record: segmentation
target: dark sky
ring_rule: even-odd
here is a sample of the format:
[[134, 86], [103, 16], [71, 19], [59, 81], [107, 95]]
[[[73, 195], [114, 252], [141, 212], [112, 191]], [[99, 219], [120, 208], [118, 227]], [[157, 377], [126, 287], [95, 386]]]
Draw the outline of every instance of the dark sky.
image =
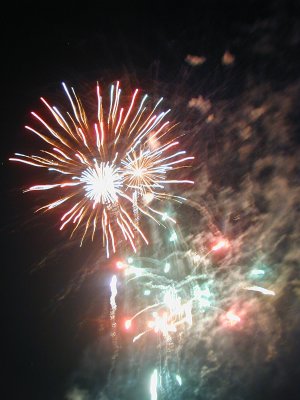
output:
[[[63, 8], [59, 5], [40, 6], [12, 4], [7, 11], [2, 10], [2, 116], [1, 176], [2, 188], [1, 270], [2, 292], [2, 364], [4, 369], [2, 389], [8, 399], [61, 400], [72, 386], [84, 387], [89, 394], [71, 399], [84, 400], [141, 398], [123, 394], [118, 397], [100, 397], [101, 387], [105, 381], [110, 362], [110, 349], [106, 335], [99, 346], [99, 318], [106, 313], [110, 264], [101, 261], [102, 272], [97, 271], [100, 250], [89, 244], [80, 249], [68, 241], [67, 236], [58, 232], [55, 215], [33, 214], [39, 203], [34, 196], [22, 194], [22, 189], [39, 176], [39, 172], [9, 163], [8, 158], [15, 152], [30, 152], [38, 148], [38, 141], [28, 136], [23, 127], [30, 119], [29, 114], [38, 104], [39, 96], [59, 100], [62, 80], [79, 87], [91, 87], [97, 80], [106, 84], [121, 79], [154, 92], [161, 91], [182, 110], [182, 104], [200, 95], [210, 100], [219, 119], [214, 128], [204, 128], [204, 119], [199, 118], [193, 128], [213, 133], [215, 141], [194, 136], [196, 150], [211, 169], [210, 190], [215, 199], [211, 209], [217, 219], [221, 203], [228, 204], [225, 188], [232, 190], [232, 208], [247, 191], [242, 184], [242, 177], [255, 175], [260, 183], [265, 179], [266, 170], [259, 175], [259, 159], [286, 157], [291, 166], [299, 155], [299, 128], [300, 50], [300, 7], [297, 1], [213, 1], [168, 6], [149, 3], [124, 3], [119, 7], [108, 3], [95, 6], [75, 3]], [[282, 335], [276, 346], [282, 347], [273, 363], [266, 360], [259, 360], [260, 374], [242, 374], [233, 387], [215, 392], [204, 385], [205, 392], [178, 393], [176, 399], [264, 399], [299, 398], [299, 315], [288, 333], [281, 327]], [[249, 151], [239, 143], [235, 150], [241, 156], [238, 161], [224, 154], [226, 132], [236, 132], [250, 104], [254, 107], [269, 107], [270, 112], [263, 123], [257, 122], [255, 134], [260, 136]], [[291, 242], [299, 240], [296, 230], [290, 229], [282, 246], [271, 254], [282, 282], [285, 276], [280, 268], [288, 261], [293, 279], [287, 278], [285, 288], [290, 293], [291, 287], [299, 285], [299, 263], [285, 256], [292, 253]], [[299, 314], [299, 292], [295, 297], [285, 297], [272, 311], [276, 317], [268, 319], [268, 324], [289, 323], [285, 313]], [[298, 196], [299, 170], [282, 166], [284, 176], [293, 189], [287, 190], [287, 197]], [[197, 67], [190, 66], [185, 60], [188, 54], [206, 57], [206, 63]], [[222, 57], [227, 50], [236, 57], [232, 65], [222, 65]], [[273, 209], [264, 210], [259, 192], [256, 197], [258, 213], [272, 215]], [[256, 366], [251, 352], [244, 352], [244, 363], [254, 370]], [[296, 201], [282, 218], [299, 216]], [[289, 140], [269, 136], [268, 127], [273, 131], [280, 130]], [[255, 244], [254, 234], [248, 226], [238, 228], [239, 233], [246, 232]], [[223, 375], [238, 375], [239, 362]], [[262, 191], [265, 199], [274, 192], [271, 185]], [[261, 243], [264, 230], [269, 232], [269, 225], [263, 226], [256, 241]], [[209, 155], [212, 147], [219, 155], [217, 161]], [[96, 269], [96, 273], [81, 278], [88, 269]], [[285, 227], [274, 225], [274, 230], [293, 226], [290, 220]], [[208, 384], [217, 387], [221, 382], [213, 379]], [[276, 168], [284, 164], [276, 158]], [[197, 167], [193, 174], [201, 179]], [[224, 176], [222, 172], [226, 168], [231, 171]], [[224, 198], [214, 193], [224, 191]], [[190, 386], [196, 385], [192, 375]], [[183, 362], [188, 369], [187, 357]], [[282, 125], [276, 125], [275, 121], [282, 121]]]

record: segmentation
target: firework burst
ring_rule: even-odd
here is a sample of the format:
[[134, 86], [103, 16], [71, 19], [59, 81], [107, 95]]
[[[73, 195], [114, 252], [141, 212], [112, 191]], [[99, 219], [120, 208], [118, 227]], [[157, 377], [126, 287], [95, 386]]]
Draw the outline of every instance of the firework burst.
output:
[[55, 189], [56, 199], [38, 209], [46, 211], [59, 207], [63, 209], [60, 230], [69, 225], [72, 236], [75, 231], [81, 231], [81, 244], [88, 234], [93, 239], [97, 230], [102, 231], [102, 239], [108, 258], [112, 249], [114, 253], [122, 236], [136, 252], [136, 236], [140, 235], [147, 244], [147, 240], [138, 223], [140, 215], [144, 215], [156, 221], [159, 216], [163, 217], [164, 213], [150, 207], [150, 202], [154, 199], [164, 200], [172, 198], [180, 202], [183, 197], [170, 195], [165, 186], [174, 183], [193, 183], [187, 180], [171, 180], [168, 176], [171, 171], [186, 166], [185, 162], [194, 158], [184, 156], [184, 150], [175, 151], [179, 143], [170, 132], [176, 126], [165, 119], [169, 111], [158, 111], [162, 97], [153, 108], [147, 107], [147, 94], [139, 99], [139, 89], [135, 90], [128, 104], [121, 104], [121, 90], [118, 82], [111, 86], [109, 107], [105, 108], [99, 85], [96, 86], [97, 100], [97, 110], [92, 123], [88, 117], [81, 100], [72, 87], [71, 91], [63, 82], [63, 87], [70, 103], [71, 111], [64, 113], [41, 98], [52, 117], [52, 123], [47, 122], [37, 114], [31, 113], [40, 126], [38, 130], [27, 125], [26, 128], [41, 138], [49, 147], [45, 150], [41, 150], [41, 155], [28, 155], [17, 153], [11, 160], [47, 169], [56, 175], [55, 182], [31, 186], [27, 191], [42, 191]]

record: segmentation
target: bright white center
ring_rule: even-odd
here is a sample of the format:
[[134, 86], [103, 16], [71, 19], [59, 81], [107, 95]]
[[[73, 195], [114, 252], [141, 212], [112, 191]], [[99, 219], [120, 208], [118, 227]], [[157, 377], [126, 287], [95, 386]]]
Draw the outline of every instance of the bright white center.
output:
[[144, 172], [143, 169], [137, 169], [133, 171], [133, 176], [137, 177], [141, 177], [142, 176]]
[[109, 165], [109, 163], [104, 163], [102, 162], [98, 164], [96, 160], [94, 160], [95, 163], [93, 168], [89, 167], [81, 174], [80, 181], [85, 183], [84, 188], [86, 192], [85, 196], [96, 203], [106, 204], [115, 203], [118, 199], [118, 193], [122, 186], [122, 179], [119, 173], [117, 168], [113, 165]]

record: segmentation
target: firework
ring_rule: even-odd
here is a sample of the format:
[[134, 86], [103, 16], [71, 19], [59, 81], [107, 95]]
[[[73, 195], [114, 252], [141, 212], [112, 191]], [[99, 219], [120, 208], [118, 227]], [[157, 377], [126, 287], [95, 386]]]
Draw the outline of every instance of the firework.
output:
[[[143, 367], [146, 357], [153, 369], [150, 376], [148, 366], [143, 370], [149, 377], [150, 399], [167, 398], [174, 398], [174, 394], [183, 394], [188, 391], [189, 369], [184, 363], [190, 359], [189, 346], [201, 339], [205, 341], [202, 348], [206, 350], [206, 346], [211, 346], [211, 337], [221, 342], [237, 335], [253, 333], [253, 328], [265, 330], [265, 319], [261, 320], [257, 313], [260, 307], [269, 306], [276, 292], [262, 286], [271, 285], [267, 278], [261, 286], [256, 285], [266, 273], [267, 269], [257, 262], [249, 268], [242, 269], [231, 264], [238, 243], [218, 235], [207, 240], [207, 233], [197, 243], [199, 250], [187, 246], [180, 241], [180, 232], [177, 226], [177, 240], [171, 244], [166, 238], [166, 249], [163, 258], [155, 257], [131, 256], [115, 262], [116, 273], [123, 291], [118, 300], [120, 305], [117, 331], [120, 339], [124, 334], [129, 340], [125, 345], [130, 352], [130, 357], [135, 359], [136, 364], [140, 359], [139, 372]], [[118, 370], [114, 373], [118, 376], [125, 370]], [[171, 227], [169, 233], [174, 234], [174, 227]], [[219, 355], [214, 353], [217, 363]], [[206, 373], [206, 364], [203, 369]], [[110, 380], [112, 387], [114, 382]]]
[[28, 155], [17, 153], [10, 160], [49, 170], [56, 177], [48, 176], [51, 182], [32, 186], [26, 191], [46, 191], [54, 189], [56, 199], [38, 209], [46, 211], [59, 207], [62, 211], [60, 230], [69, 225], [72, 236], [75, 231], [81, 231], [81, 243], [89, 235], [93, 240], [97, 230], [102, 231], [102, 241], [108, 258], [111, 251], [116, 252], [116, 248], [122, 237], [136, 252], [136, 237], [140, 236], [148, 243], [145, 235], [139, 226], [139, 217], [144, 215], [160, 223], [158, 219], [172, 219], [149, 205], [155, 199], [162, 200], [171, 199], [182, 201], [183, 197], [169, 194], [168, 185], [174, 183], [192, 183], [192, 181], [169, 179], [169, 173], [186, 165], [193, 157], [184, 157], [185, 151], [177, 149], [179, 142], [171, 132], [175, 126], [165, 119], [169, 111], [159, 111], [162, 97], [153, 108], [147, 106], [147, 94], [139, 99], [139, 89], [135, 90], [128, 104], [121, 104], [121, 90], [118, 82], [111, 87], [109, 104], [106, 108], [98, 84], [96, 88], [97, 109], [93, 117], [88, 117], [82, 102], [73, 88], [69, 89], [63, 82], [63, 87], [69, 101], [71, 110], [64, 113], [41, 98], [52, 118], [52, 123], [48, 122], [37, 114], [32, 112], [34, 118], [41, 127], [36, 129], [28, 126], [26, 128], [41, 138], [49, 146], [38, 155]]
[[[132, 342], [136, 342], [146, 335], [153, 333], [159, 334], [166, 343], [170, 343], [177, 338], [187, 336], [195, 329], [201, 331], [206, 324], [215, 321], [219, 321], [223, 327], [237, 327], [242, 326], [245, 311], [234, 305], [237, 291], [241, 297], [244, 290], [258, 292], [264, 295], [275, 296], [275, 291], [255, 285], [249, 286], [247, 280], [240, 275], [240, 282], [225, 289], [222, 282], [217, 279], [217, 271], [213, 264], [213, 258], [209, 258], [212, 251], [208, 251], [200, 260], [192, 251], [181, 252], [178, 245], [176, 251], [170, 254], [164, 260], [157, 260], [149, 258], [137, 257], [129, 262], [123, 262], [121, 272], [124, 276], [124, 280], [128, 290], [133, 286], [137, 288], [139, 293], [141, 294], [137, 310], [124, 324], [124, 329], [133, 333]], [[226, 250], [230, 254], [231, 245], [227, 239], [219, 238], [218, 242], [213, 246], [214, 252]], [[187, 274], [183, 264], [189, 265]], [[228, 308], [228, 302], [232, 302], [232, 307]], [[119, 260], [116, 265], [118, 269]], [[236, 272], [232, 271], [234, 277]]]
[[[222, 364], [228, 361], [233, 353], [236, 358], [240, 349], [238, 341], [259, 333], [263, 339], [253, 343], [253, 348], [268, 346], [271, 341], [273, 347], [277, 341], [272, 336], [268, 322], [272, 316], [277, 291], [275, 282], [270, 277], [270, 268], [263, 262], [267, 255], [252, 255], [256, 250], [251, 248], [251, 263], [241, 250], [241, 238], [226, 237], [213, 222], [212, 218], [206, 218], [210, 231], [203, 223], [203, 232], [198, 233], [197, 238], [182, 240], [182, 233], [179, 226], [170, 226], [163, 240], [163, 250], [154, 250], [152, 257], [134, 256], [116, 262], [115, 266], [124, 290], [119, 299], [124, 315], [118, 322], [119, 335], [126, 335], [130, 356], [138, 366], [139, 374], [142, 368], [149, 378], [150, 394], [151, 398], [198, 398], [197, 394], [188, 394], [194, 367], [196, 371], [196, 382], [201, 373], [202, 382], [198, 385], [203, 388], [215, 371], [219, 371]], [[150, 377], [147, 361], [151, 366], [153, 373]], [[202, 365], [196, 364], [199, 357]], [[250, 349], [251, 342], [245, 342]], [[223, 357], [222, 350], [228, 351]]]

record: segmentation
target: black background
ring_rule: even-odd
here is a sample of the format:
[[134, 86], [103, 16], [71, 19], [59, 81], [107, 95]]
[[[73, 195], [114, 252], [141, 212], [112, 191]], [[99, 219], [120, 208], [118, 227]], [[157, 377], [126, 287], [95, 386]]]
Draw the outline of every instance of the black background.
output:
[[[23, 127], [28, 122], [29, 112], [37, 107], [39, 97], [56, 93], [61, 81], [77, 84], [90, 84], [97, 80], [107, 83], [125, 76], [147, 88], [151, 88], [151, 82], [163, 81], [174, 85], [187, 66], [184, 60], [187, 54], [205, 55], [208, 59], [201, 71], [201, 78], [192, 77], [188, 83], [191, 95], [195, 87], [205, 95], [213, 93], [220, 98], [239, 93], [250, 72], [259, 82], [270, 82], [279, 88], [299, 78], [299, 45], [287, 45], [285, 38], [293, 27], [299, 28], [299, 1], [216, 1], [165, 5], [148, 2], [113, 4], [101, 2], [96, 5], [82, 3], [41, 5], [12, 3], [6, 11], [2, 5], [1, 62], [3, 67], [1, 89], [1, 167], [2, 205], [1, 227], [2, 337], [2, 390], [8, 393], [1, 398], [42, 400], [63, 399], [72, 375], [80, 363], [83, 351], [88, 343], [94, 342], [99, 334], [97, 316], [103, 309], [103, 299], [108, 293], [105, 273], [92, 281], [86, 282], [59, 301], [80, 269], [78, 265], [94, 264], [95, 258], [89, 256], [89, 245], [81, 250], [63, 244], [68, 238], [57, 233], [53, 216], [33, 216], [36, 204], [31, 196], [25, 196], [20, 191], [36, 176], [37, 172], [8, 163], [8, 159], [14, 152], [35, 149], [37, 145], [35, 140], [28, 136]], [[248, 49], [265, 33], [251, 28], [259, 20], [274, 21], [273, 37], [276, 51], [254, 56]], [[291, 372], [288, 380], [284, 382], [278, 394], [267, 390], [263, 398], [297, 398], [299, 391], [298, 377]], [[229, 75], [219, 67], [221, 57], [227, 49], [236, 55], [236, 62]], [[103, 381], [108, 361], [103, 355], [103, 370], [98, 379]], [[53, 254], [45, 262], [41, 262], [52, 250]], [[95, 301], [94, 294], [98, 291], [102, 294]]]

